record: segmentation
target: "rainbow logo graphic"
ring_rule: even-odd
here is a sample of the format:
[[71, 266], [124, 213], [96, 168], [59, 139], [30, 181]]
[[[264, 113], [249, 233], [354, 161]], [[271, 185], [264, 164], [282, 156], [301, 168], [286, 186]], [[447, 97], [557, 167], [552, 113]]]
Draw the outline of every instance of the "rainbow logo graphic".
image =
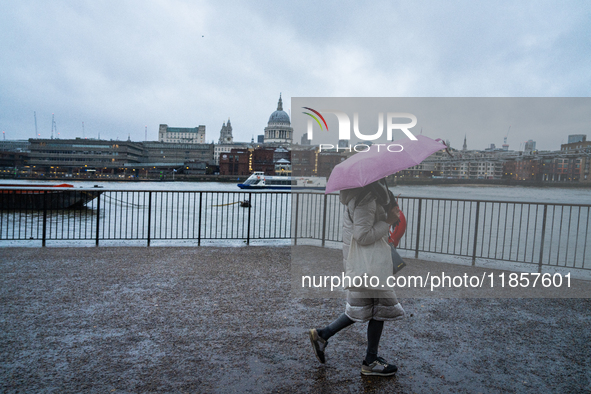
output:
[[[326, 122], [323, 116], [317, 111], [311, 108], [307, 107], [301, 107], [308, 110], [319, 116], [327, 130], [328, 132], [328, 127]], [[321, 129], [322, 131], [323, 129], [323, 127], [318, 118], [312, 114], [308, 112], [302, 112], [305, 114], [313, 118], [319, 125]]]

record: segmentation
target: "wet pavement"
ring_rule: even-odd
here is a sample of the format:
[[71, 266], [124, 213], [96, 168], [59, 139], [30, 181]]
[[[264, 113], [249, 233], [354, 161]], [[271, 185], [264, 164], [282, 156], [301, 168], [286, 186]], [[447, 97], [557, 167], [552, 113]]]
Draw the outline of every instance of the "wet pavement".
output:
[[420, 299], [414, 298], [400, 299], [410, 318], [385, 325], [379, 354], [400, 367], [394, 378], [362, 377], [359, 372], [366, 345], [366, 324], [354, 324], [329, 340], [326, 365], [320, 365], [313, 355], [306, 330], [327, 324], [344, 310], [344, 300], [295, 298], [290, 295], [290, 247], [190, 248], [101, 247], [97, 248], [0, 248], [0, 392], [162, 392], [185, 393], [207, 392], [418, 393], [544, 393], [591, 392], [591, 299]]

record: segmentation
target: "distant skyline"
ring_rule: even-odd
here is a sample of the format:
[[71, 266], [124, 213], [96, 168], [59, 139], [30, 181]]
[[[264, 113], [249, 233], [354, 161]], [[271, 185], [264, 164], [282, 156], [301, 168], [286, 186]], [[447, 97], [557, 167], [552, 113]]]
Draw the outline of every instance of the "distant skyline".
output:
[[[362, 142], [353, 131], [355, 113], [357, 114], [358, 128], [362, 134], [376, 139], [373, 143], [388, 143], [385, 117], [389, 113], [409, 113], [416, 117], [416, 125], [409, 129], [412, 136], [420, 134], [435, 139], [450, 140], [452, 148], [461, 149], [466, 135], [468, 150], [483, 150], [491, 145], [482, 146], [482, 142], [488, 141], [493, 135], [501, 135], [501, 141], [491, 141], [498, 149], [502, 148], [504, 136], [508, 136], [509, 150], [523, 150], [525, 142], [529, 139], [536, 141], [536, 149], [539, 150], [537, 136], [552, 135], [571, 135], [591, 126], [591, 98], [294, 98], [293, 104], [301, 110], [294, 114], [292, 121], [294, 129], [294, 141], [299, 142], [302, 136], [307, 130], [307, 123], [312, 119], [303, 113], [310, 107], [321, 112], [330, 109], [337, 110], [348, 116], [349, 120], [350, 143]], [[312, 144], [338, 144], [340, 127], [336, 116], [328, 112], [323, 114], [329, 131], [323, 130], [312, 122]], [[408, 138], [398, 127], [391, 132], [394, 140]], [[410, 118], [398, 118], [394, 123], [410, 123]], [[451, 135], [461, 136], [454, 141], [449, 136]], [[381, 119], [381, 132], [379, 134], [378, 119]], [[560, 150], [560, 143], [556, 148], [547, 150]], [[568, 138], [564, 137], [564, 143], [568, 143]]]
[[[34, 110], [41, 138], [50, 138], [53, 113], [60, 138], [74, 138], [83, 136], [97, 138], [144, 141], [144, 126], [148, 127], [148, 140], [157, 140], [159, 123], [175, 127], [194, 127], [205, 124], [207, 142], [217, 141], [222, 124], [231, 118], [235, 141], [249, 141], [262, 133], [281, 93], [285, 109], [290, 115], [291, 97], [588, 97], [591, 90], [591, 3], [584, 1], [423, 2], [276, 2], [200, 1], [162, 0], [154, 2], [126, 1], [42, 1], [0, 2], [0, 129], [9, 140], [35, 138]], [[507, 142], [514, 151], [525, 141], [533, 139], [540, 150], [554, 150], [567, 141], [568, 134], [586, 134], [591, 138], [591, 124], [582, 124], [580, 130], [537, 133], [512, 128]], [[485, 149], [491, 142], [500, 147], [507, 132], [506, 127], [483, 136], [467, 136], [469, 149]], [[448, 130], [441, 136], [460, 149], [466, 131]]]

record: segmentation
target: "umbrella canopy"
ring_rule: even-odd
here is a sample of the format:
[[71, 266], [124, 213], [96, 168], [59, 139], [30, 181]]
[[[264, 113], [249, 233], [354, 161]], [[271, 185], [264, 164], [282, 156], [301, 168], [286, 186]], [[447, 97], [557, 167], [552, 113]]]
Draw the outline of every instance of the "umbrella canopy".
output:
[[[325, 193], [354, 188], [362, 187], [392, 174], [419, 164], [427, 157], [440, 150], [446, 149], [446, 145], [439, 140], [434, 140], [418, 134], [417, 140], [403, 139], [386, 144], [372, 145], [368, 151], [357, 153], [334, 167], [327, 183]], [[387, 147], [393, 143], [401, 146], [392, 146], [389, 151]]]

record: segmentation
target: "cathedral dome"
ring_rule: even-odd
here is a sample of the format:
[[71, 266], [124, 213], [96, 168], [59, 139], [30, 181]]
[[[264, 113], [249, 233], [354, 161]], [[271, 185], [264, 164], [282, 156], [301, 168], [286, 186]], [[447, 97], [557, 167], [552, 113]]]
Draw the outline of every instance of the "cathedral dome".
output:
[[288, 115], [285, 111], [278, 111], [280, 110], [273, 112], [270, 117], [268, 123], [284, 123], [288, 125], [290, 125], [290, 119]]
[[264, 143], [284, 143], [291, 144], [293, 137], [293, 128], [291, 127], [289, 115], [283, 110], [281, 94], [278, 103], [277, 110], [270, 115], [267, 127], [264, 130]]
[[288, 114], [284, 111], [283, 112], [282, 104], [282, 100], [281, 96], [280, 96], [277, 109], [276, 111], [272, 113], [269, 119], [268, 123], [270, 124], [274, 123], [275, 124], [279, 123], [283, 124], [290, 125], [290, 119]]

